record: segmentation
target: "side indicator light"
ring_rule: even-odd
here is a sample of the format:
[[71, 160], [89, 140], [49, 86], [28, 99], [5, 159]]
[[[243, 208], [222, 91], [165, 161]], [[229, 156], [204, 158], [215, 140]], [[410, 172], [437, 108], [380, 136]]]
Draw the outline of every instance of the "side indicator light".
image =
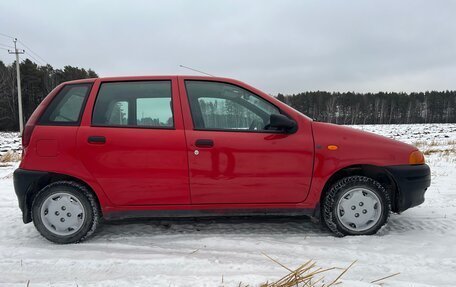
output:
[[409, 164], [414, 165], [419, 164], [423, 164], [425, 163], [425, 159], [423, 154], [419, 151], [417, 150], [412, 152], [411, 152], [409, 156]]
[[330, 150], [334, 151], [338, 149], [338, 146], [336, 145], [329, 145], [328, 144], [327, 149]]

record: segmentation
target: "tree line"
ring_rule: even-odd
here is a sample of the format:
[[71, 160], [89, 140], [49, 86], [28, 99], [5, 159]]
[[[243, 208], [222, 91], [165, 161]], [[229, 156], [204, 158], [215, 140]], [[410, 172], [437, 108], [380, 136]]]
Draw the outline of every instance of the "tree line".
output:
[[257, 115], [251, 112], [248, 112], [248, 110], [242, 106], [233, 102], [233, 101], [221, 99], [217, 100], [207, 100], [199, 99], [199, 103], [201, 111], [204, 120], [205, 127], [214, 128], [231, 128], [235, 129], [244, 128], [248, 129], [252, 122], [256, 122], [261, 120]]
[[[277, 98], [308, 116], [317, 120], [341, 124], [398, 124], [421, 123], [456, 123], [456, 91], [435, 91], [408, 93], [384, 92], [373, 93], [335, 92], [314, 91], [288, 95], [278, 94]], [[24, 120], [26, 121], [37, 106], [52, 89], [62, 82], [77, 79], [98, 77], [94, 70], [70, 66], [66, 66], [62, 69], [55, 69], [50, 65], [41, 66], [27, 59], [20, 63], [23, 108]], [[18, 131], [18, 112], [15, 62], [7, 66], [0, 60], [0, 131]], [[208, 103], [206, 109], [216, 109]]]
[[346, 93], [334, 92], [315, 91], [289, 95], [278, 94], [277, 98], [298, 110], [304, 114], [319, 121], [323, 121], [340, 124], [400, 124], [423, 123], [456, 123], [456, 91], [435, 91], [404, 93], [391, 92], [365, 93], [344, 92]]
[[[54, 87], [63, 82], [78, 79], [99, 77], [92, 69], [86, 69], [70, 66], [66, 66], [62, 69], [55, 69], [50, 65], [40, 66], [28, 59], [20, 63], [22, 94], [22, 100], [24, 123], [30, 116], [38, 105], [44, 98]], [[19, 131], [18, 116], [17, 90], [16, 71], [16, 62], [7, 65], [0, 60], [0, 131]]]

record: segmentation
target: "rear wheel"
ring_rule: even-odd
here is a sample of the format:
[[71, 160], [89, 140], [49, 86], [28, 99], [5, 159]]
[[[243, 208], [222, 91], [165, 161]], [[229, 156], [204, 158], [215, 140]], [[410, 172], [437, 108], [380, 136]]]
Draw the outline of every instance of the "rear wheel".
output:
[[323, 201], [323, 212], [322, 216], [327, 227], [336, 234], [340, 236], [349, 235], [366, 235], [375, 234], [388, 220], [391, 209], [390, 197], [388, 193], [382, 185], [373, 179], [363, 176], [351, 176], [342, 179], [335, 183], [326, 195]]
[[53, 242], [61, 244], [81, 242], [91, 235], [96, 230], [99, 220], [99, 212], [97, 203], [92, 193], [88, 191], [86, 187], [77, 183], [69, 181], [60, 181], [51, 184], [42, 189], [32, 203], [32, 218], [35, 226], [42, 236]]

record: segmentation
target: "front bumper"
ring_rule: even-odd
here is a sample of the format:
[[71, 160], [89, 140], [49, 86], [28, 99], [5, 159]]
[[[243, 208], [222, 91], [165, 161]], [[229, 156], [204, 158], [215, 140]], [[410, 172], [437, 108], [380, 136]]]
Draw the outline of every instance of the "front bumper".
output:
[[424, 195], [431, 182], [431, 177], [429, 165], [423, 164], [421, 165], [411, 165], [389, 166], [386, 168], [396, 182], [398, 191], [395, 198], [395, 204], [393, 207], [393, 211], [398, 212], [402, 212], [410, 208], [418, 205], [424, 202]]
[[23, 222], [28, 223], [32, 221], [31, 214], [31, 202], [29, 202], [29, 193], [33, 192], [41, 179], [45, 176], [49, 174], [48, 172], [36, 171], [26, 170], [18, 168], [14, 172], [13, 177], [15, 192], [17, 196], [18, 200], [19, 206], [22, 212]]

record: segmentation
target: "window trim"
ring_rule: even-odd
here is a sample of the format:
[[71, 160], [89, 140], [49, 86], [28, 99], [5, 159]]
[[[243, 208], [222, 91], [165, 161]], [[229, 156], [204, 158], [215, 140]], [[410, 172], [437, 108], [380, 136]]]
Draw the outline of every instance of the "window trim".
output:
[[245, 129], [247, 130], [233, 129], [218, 129], [214, 128], [208, 129], [199, 129], [195, 128], [192, 130], [197, 131], [202, 131], [221, 132], [227, 132], [246, 133], [257, 133], [280, 134], [290, 134], [286, 132], [279, 130], [251, 130]]
[[[215, 83], [226, 84], [240, 88], [265, 101], [276, 108], [279, 112], [279, 113], [284, 115], [296, 122], [297, 130], [299, 127], [297, 121], [286, 113], [276, 105], [272, 103], [266, 99], [246, 88], [234, 83], [227, 82], [215, 80], [216, 81], [206, 80], [198, 80], [186, 79], [184, 81], [184, 85], [187, 99], [190, 112], [190, 115], [192, 119], [193, 129], [195, 131], [203, 131], [226, 132], [238, 132], [249, 133], [253, 133], [284, 134], [289, 134], [285, 131], [275, 130], [251, 130], [229, 129], [205, 128], [196, 128], [191, 105], [187, 86], [187, 82], [202, 82]], [[199, 113], [202, 115], [201, 109], [199, 107]]]
[[[114, 81], [101, 81], [97, 91], [91, 113], [90, 123], [90, 127], [116, 128], [142, 129], [148, 129], [169, 130], [176, 130], [175, 123], [174, 102], [173, 91], [174, 93], [173, 86], [173, 79], [146, 80], [140, 79], [136, 80]], [[97, 101], [98, 100], [100, 91], [103, 84], [114, 83], [130, 83], [133, 82], [169, 82], [170, 86], [171, 114], [172, 114], [173, 124], [171, 127], [163, 126], [153, 126], [127, 125], [113, 125], [93, 124], [94, 113]], [[129, 104], [129, 112], [130, 114], [130, 109], [134, 109], [134, 113], [136, 118], [136, 108]]]
[[[67, 84], [63, 85], [52, 99], [43, 112], [40, 116], [37, 122], [37, 125], [44, 126], [80, 126], [82, 118], [83, 115], [85, 110], [88, 99], [93, 87], [93, 82], [89, 83], [85, 83]], [[56, 101], [60, 94], [65, 88], [69, 87], [73, 87], [74, 86], [87, 86], [88, 88], [81, 106], [81, 108], [78, 116], [78, 120], [74, 122], [55, 122], [46, 120], [45, 122], [44, 117], [46, 115], [48, 110], [52, 104]]]
[[177, 130], [173, 127], [157, 126], [156, 127], [150, 126], [146, 126], [128, 125], [91, 125], [91, 127], [95, 127], [110, 128], [118, 128], [143, 129], [149, 129], [166, 130]]

